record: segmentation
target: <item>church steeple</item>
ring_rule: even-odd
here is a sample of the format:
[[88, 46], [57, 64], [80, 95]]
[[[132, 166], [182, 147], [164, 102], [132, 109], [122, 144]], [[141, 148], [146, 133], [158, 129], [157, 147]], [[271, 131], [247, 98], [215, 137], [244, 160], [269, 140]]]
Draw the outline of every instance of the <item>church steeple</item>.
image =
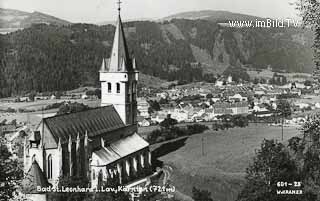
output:
[[120, 10], [121, 10], [120, 6], [121, 2], [119, 0], [118, 5], [119, 3], [118, 12], [118, 18], [117, 20], [115, 33], [113, 43], [111, 54], [109, 60], [103, 60], [102, 66], [101, 69], [102, 71], [115, 72], [120, 72], [131, 71], [133, 70], [132, 63], [132, 59], [130, 58], [128, 49], [125, 36], [122, 22], [120, 14]]
[[118, 9], [118, 18], [116, 26], [112, 49], [109, 59], [103, 58], [102, 64], [100, 72], [101, 90], [101, 106], [109, 105], [111, 104], [114, 106], [124, 123], [128, 125], [132, 124], [136, 124], [137, 114], [137, 104], [136, 100], [137, 90], [138, 72], [136, 68], [136, 64], [135, 59], [130, 57], [126, 41], [123, 25], [121, 20], [120, 11], [121, 10], [120, 6], [121, 2], [118, 1], [119, 6]]
[[124, 31], [122, 23], [120, 14], [119, 13], [113, 44], [112, 51], [110, 56], [109, 71], [114, 71], [112, 72], [121, 71], [128, 71], [132, 70], [132, 64], [131, 60], [129, 56], [128, 49], [126, 42]]

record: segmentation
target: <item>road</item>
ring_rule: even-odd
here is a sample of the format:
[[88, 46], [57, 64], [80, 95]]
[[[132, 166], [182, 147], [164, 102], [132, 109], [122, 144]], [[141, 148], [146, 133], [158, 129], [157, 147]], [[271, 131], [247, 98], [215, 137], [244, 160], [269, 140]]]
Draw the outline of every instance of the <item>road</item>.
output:
[[[162, 170], [164, 174], [163, 182], [163, 186], [165, 186], [172, 187], [171, 174], [172, 176], [173, 169], [172, 167], [168, 165], [164, 165], [162, 169]], [[171, 194], [172, 193], [166, 193], [168, 198], [170, 198], [174, 197], [176, 199], [174, 200], [185, 201], [194, 201], [191, 197], [182, 193], [176, 188], [175, 187], [175, 192]]]

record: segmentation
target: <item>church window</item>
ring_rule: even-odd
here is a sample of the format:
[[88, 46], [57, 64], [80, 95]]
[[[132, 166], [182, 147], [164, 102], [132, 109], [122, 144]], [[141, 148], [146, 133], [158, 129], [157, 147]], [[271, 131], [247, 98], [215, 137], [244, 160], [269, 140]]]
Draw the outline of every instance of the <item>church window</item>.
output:
[[132, 96], [132, 100], [133, 102], [136, 101], [136, 84], [135, 81], [132, 85], [132, 93], [133, 91]]
[[108, 82], [107, 85], [108, 89], [108, 93], [111, 93], [112, 89], [112, 86], [110, 82]]
[[32, 162], [36, 161], [36, 156], [35, 153], [32, 157]]
[[116, 86], [117, 93], [120, 93], [120, 83], [117, 83]]
[[134, 93], [136, 93], [136, 82], [133, 82], [132, 87], [133, 94]]
[[47, 164], [47, 175], [48, 179], [52, 179], [52, 156], [51, 153], [48, 157]]
[[96, 169], [92, 169], [92, 180], [95, 180], [96, 179], [95, 170]]

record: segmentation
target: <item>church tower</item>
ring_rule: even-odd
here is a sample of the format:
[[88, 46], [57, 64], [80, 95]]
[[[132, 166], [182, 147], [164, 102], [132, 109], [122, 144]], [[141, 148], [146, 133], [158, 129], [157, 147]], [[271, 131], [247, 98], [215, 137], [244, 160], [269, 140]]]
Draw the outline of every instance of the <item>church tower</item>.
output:
[[112, 104], [113, 105], [123, 121], [127, 125], [136, 124], [137, 118], [137, 100], [136, 102], [137, 91], [138, 71], [136, 70], [136, 66], [135, 59], [130, 57], [126, 41], [123, 27], [120, 15], [120, 1], [119, 4], [119, 11], [111, 54], [109, 59], [103, 58], [102, 64], [100, 72], [101, 92], [101, 106], [104, 106]]

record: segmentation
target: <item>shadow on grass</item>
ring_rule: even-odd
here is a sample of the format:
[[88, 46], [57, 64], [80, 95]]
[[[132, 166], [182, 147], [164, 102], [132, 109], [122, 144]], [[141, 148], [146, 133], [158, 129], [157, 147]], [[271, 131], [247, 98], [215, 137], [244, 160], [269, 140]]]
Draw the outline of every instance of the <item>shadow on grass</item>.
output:
[[152, 154], [153, 158], [153, 164], [157, 166], [155, 167], [162, 167], [163, 163], [162, 161], [158, 160], [158, 158], [165, 155], [177, 150], [185, 145], [185, 141], [189, 138], [187, 137], [174, 141], [168, 142], [163, 144], [159, 147], [154, 150], [153, 150]]

